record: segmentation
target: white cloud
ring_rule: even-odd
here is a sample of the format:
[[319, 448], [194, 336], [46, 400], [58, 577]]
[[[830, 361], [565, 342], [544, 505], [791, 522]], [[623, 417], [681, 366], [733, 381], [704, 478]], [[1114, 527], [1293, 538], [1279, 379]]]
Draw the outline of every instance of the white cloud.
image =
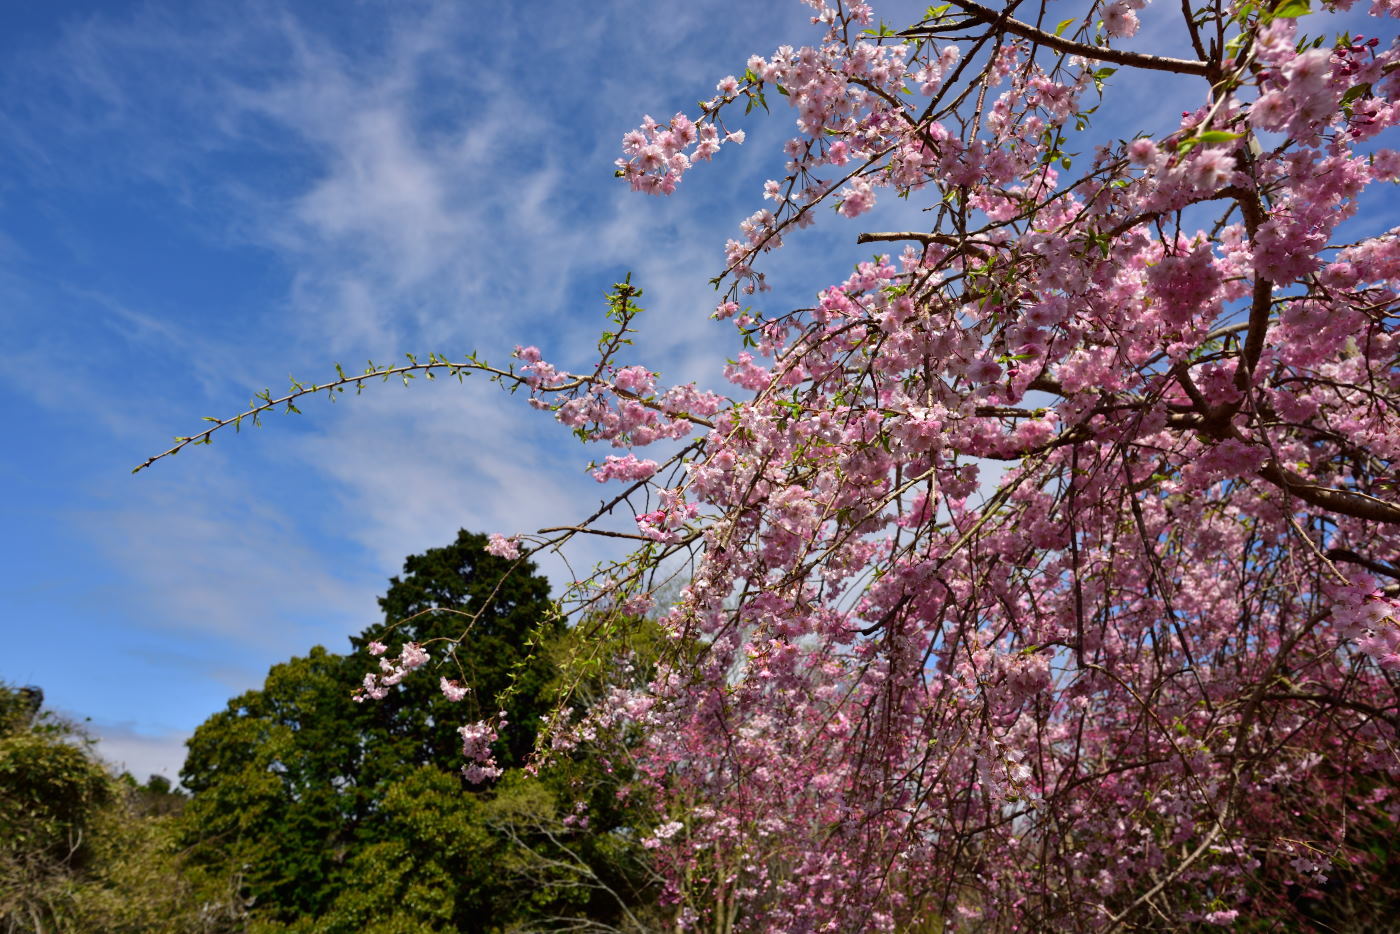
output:
[[[381, 385], [348, 405], [314, 435], [297, 439], [291, 446], [300, 461], [328, 476], [345, 517], [344, 530], [381, 565], [396, 571], [404, 556], [449, 543], [458, 529], [511, 534], [572, 523], [591, 513], [605, 491], [581, 470], [590, 456], [603, 457], [580, 446], [546, 415], [528, 408], [522, 395], [509, 396], [477, 375], [459, 385], [456, 380], [414, 385], [410, 391]], [[618, 549], [585, 544], [571, 551], [585, 569]], [[559, 562], [545, 557], [541, 565], [558, 587], [568, 584], [568, 572]]]
[[185, 743], [192, 732], [174, 730], [150, 733], [133, 722], [108, 723], [94, 722], [87, 725], [96, 736], [98, 756], [116, 773], [129, 772], [139, 781], [144, 783], [151, 775], [159, 774], [175, 782], [184, 763], [186, 754]]
[[374, 621], [373, 589], [353, 574], [337, 573], [323, 544], [310, 539], [287, 508], [296, 491], [255, 489], [239, 475], [226, 470], [217, 452], [199, 451], [200, 463], [191, 466], [188, 452], [178, 465], [171, 464], [162, 478], [123, 479], [122, 487], [112, 487], [111, 507], [70, 510], [68, 517], [122, 574], [115, 597], [131, 617], [143, 620], [146, 629], [177, 634], [181, 640], [222, 640], [276, 656], [302, 650], [331, 631], [354, 631]]

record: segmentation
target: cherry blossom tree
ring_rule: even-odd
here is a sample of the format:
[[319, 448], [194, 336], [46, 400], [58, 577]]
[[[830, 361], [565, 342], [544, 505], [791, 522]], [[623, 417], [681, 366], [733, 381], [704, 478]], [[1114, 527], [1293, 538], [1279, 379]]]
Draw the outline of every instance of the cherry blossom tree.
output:
[[[608, 702], [579, 713], [562, 704], [546, 742], [556, 751], [616, 729], [642, 730], [630, 755], [658, 809], [652, 849], [680, 929], [773, 931], [1177, 929], [1202, 924], [1365, 924], [1400, 906], [1395, 828], [1400, 815], [1400, 475], [1400, 336], [1397, 331], [1400, 236], [1385, 227], [1400, 155], [1384, 146], [1400, 116], [1400, 43], [1346, 33], [1366, 16], [1391, 37], [1400, 3], [1335, 0], [1314, 13], [1305, 0], [1181, 3], [1174, 54], [1129, 51], [1146, 0], [1111, 0], [1059, 11], [1025, 0], [997, 8], [953, 0], [897, 32], [862, 2], [807, 0], [814, 14], [809, 44], [753, 57], [692, 114], [644, 122], [625, 136], [617, 174], [639, 192], [672, 195], [687, 172], [743, 139], [735, 108], [794, 112], [785, 167], [726, 250], [717, 315], [738, 328], [729, 395], [673, 385], [625, 357], [641, 293], [629, 280], [615, 288], [596, 369], [565, 374], [528, 346], [510, 367], [433, 357], [260, 398], [242, 419], [303, 396], [400, 374], [486, 372], [590, 441], [617, 449], [594, 468], [621, 488], [597, 515], [571, 525], [493, 539], [493, 552], [515, 558], [591, 533], [636, 539], [636, 553], [579, 584], [569, 598], [605, 647], [649, 604], [662, 572], [684, 556], [689, 582], [660, 618], [676, 649], [650, 678], [620, 678]], [[890, 197], [924, 208], [917, 229], [852, 232], [887, 252], [827, 285], [809, 308], [768, 308], [762, 260], [819, 217], [859, 218]], [[1133, 71], [1195, 101], [1179, 121], [1118, 141], [1094, 138], [1093, 111]], [[473, 768], [491, 768], [488, 723], [466, 730]], [[670, 458], [643, 459], [637, 449], [669, 440]], [[635, 530], [598, 525], [630, 507]], [[205, 441], [230, 418], [179, 444]]]

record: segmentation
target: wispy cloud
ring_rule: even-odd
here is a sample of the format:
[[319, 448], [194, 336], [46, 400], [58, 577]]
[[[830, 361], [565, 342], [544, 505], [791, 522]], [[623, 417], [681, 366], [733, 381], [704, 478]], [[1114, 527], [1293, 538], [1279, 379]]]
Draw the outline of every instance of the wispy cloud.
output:
[[[548, 418], [481, 381], [401, 391], [383, 386], [339, 407], [304, 406], [307, 415], [188, 453], [132, 480], [125, 471], [172, 433], [196, 431], [200, 414], [230, 414], [247, 395], [291, 372], [304, 379], [405, 351], [506, 356], [516, 343], [536, 343], [562, 365], [586, 366], [601, 323], [601, 293], [628, 268], [647, 291], [645, 331], [632, 359], [663, 370], [666, 378], [716, 383], [728, 327], [708, 321], [723, 240], [750, 209], [763, 177], [758, 155], [736, 150], [670, 201], [639, 198], [610, 177], [619, 138], [646, 110], [662, 116], [688, 107], [749, 55], [790, 39], [806, 14], [798, 4], [744, 10], [684, 5], [659, 14], [654, 4], [630, 0], [598, 7], [556, 2], [530, 9], [449, 3], [359, 4], [331, 11], [265, 2], [235, 10], [224, 5], [146, 6], [66, 20], [57, 43], [18, 56], [0, 86], [17, 105], [0, 116], [0, 139], [15, 156], [16, 171], [0, 188], [0, 206], [33, 211], [29, 235], [0, 240], [0, 327], [8, 345], [5, 385], [60, 443], [52, 444], [51, 550], [77, 555], [53, 598], [27, 597], [65, 639], [109, 652], [58, 695], [72, 709], [89, 702], [120, 726], [143, 703], [196, 723], [213, 696], [253, 687], [269, 664], [374, 622], [374, 598], [407, 555], [449, 542], [458, 527], [514, 532], [577, 521], [607, 495], [581, 468], [611, 451], [584, 449]], [[172, 734], [132, 729], [103, 741], [150, 752]], [[571, 553], [581, 574], [616, 548], [583, 541]], [[40, 657], [32, 676], [53, 684], [72, 673]], [[559, 562], [544, 565], [557, 584], [573, 575]]]
[[158, 774], [176, 782], [186, 756], [185, 744], [192, 732], [179, 730], [151, 732], [130, 721], [114, 723], [95, 721], [88, 725], [98, 740], [97, 749], [99, 757], [115, 772], [130, 772], [138, 781], [145, 782], [150, 776]]
[[257, 488], [223, 468], [212, 455], [195, 471], [180, 471], [178, 478], [137, 488], [105, 509], [85, 509], [67, 516], [104, 549], [123, 574], [121, 601], [129, 609], [143, 608], [147, 626], [185, 634], [192, 632], [281, 651], [303, 648], [308, 628], [330, 620], [371, 622], [373, 617], [372, 591], [355, 586], [355, 576], [336, 573], [329, 560], [286, 509], [288, 498], [298, 494], [286, 486]]

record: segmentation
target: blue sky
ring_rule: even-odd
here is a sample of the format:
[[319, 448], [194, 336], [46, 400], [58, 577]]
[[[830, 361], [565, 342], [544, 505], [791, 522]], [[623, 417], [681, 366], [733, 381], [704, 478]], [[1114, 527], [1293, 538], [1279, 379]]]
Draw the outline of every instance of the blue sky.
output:
[[[258, 685], [270, 665], [319, 643], [332, 647], [377, 620], [375, 598], [406, 556], [449, 541], [457, 529], [527, 530], [591, 513], [602, 491], [581, 469], [591, 455], [546, 417], [484, 383], [384, 386], [342, 405], [317, 404], [131, 476], [130, 468], [212, 414], [232, 414], [255, 390], [416, 351], [506, 358], [516, 343], [538, 343], [552, 361], [583, 366], [602, 326], [600, 295], [628, 269], [646, 290], [647, 326], [636, 356], [674, 380], [697, 378], [711, 387], [730, 346], [727, 326], [708, 320], [723, 241], [759, 203], [762, 180], [778, 174], [790, 118], [747, 122], [751, 142], [689, 178], [671, 200], [634, 195], [611, 175], [621, 136], [648, 112], [662, 117], [691, 106], [754, 53], [815, 37], [799, 3], [72, 3], [12, 4], [0, 43], [0, 347], [0, 417], [9, 445], [0, 466], [0, 509], [10, 533], [0, 545], [1, 680], [42, 685], [52, 706], [89, 721], [107, 756], [139, 773], [177, 773], [187, 733], [235, 693]], [[799, 297], [819, 287], [820, 265], [794, 252], [785, 267], [812, 265]], [[847, 230], [833, 249], [863, 256]], [[574, 556], [585, 567], [605, 553], [585, 547]]]
[[[516, 343], [537, 343], [554, 363], [585, 366], [602, 324], [600, 295], [629, 269], [648, 294], [636, 361], [716, 389], [721, 362], [735, 352], [729, 326], [708, 320], [724, 239], [760, 204], [763, 179], [781, 176], [789, 114], [741, 122], [750, 140], [690, 174], [670, 200], [633, 195], [611, 175], [621, 136], [647, 112], [661, 118], [690, 107], [756, 53], [817, 38], [798, 2], [229, 3], [11, 2], [0, 46], [0, 420], [8, 442], [0, 467], [0, 515], [10, 532], [0, 544], [0, 680], [42, 685], [51, 705], [90, 723], [108, 758], [138, 773], [177, 774], [187, 733], [236, 693], [259, 685], [269, 666], [319, 643], [340, 651], [345, 636], [377, 621], [375, 598], [406, 556], [450, 541], [456, 530], [523, 531], [587, 516], [602, 492], [582, 468], [591, 455], [557, 425], [483, 382], [384, 387], [226, 438], [132, 476], [129, 469], [210, 414], [231, 415], [256, 390], [414, 352], [506, 358]], [[870, 251], [854, 245], [855, 226], [824, 220], [771, 262], [773, 307], [802, 303]], [[1170, 127], [1182, 104], [1149, 75], [1123, 89], [1136, 130]], [[892, 204], [861, 230], [920, 223], [910, 207]], [[917, 3], [880, 6], [892, 23], [911, 20]], [[585, 567], [608, 552], [588, 545], [573, 555]], [[545, 566], [557, 584], [568, 576], [558, 563]]]

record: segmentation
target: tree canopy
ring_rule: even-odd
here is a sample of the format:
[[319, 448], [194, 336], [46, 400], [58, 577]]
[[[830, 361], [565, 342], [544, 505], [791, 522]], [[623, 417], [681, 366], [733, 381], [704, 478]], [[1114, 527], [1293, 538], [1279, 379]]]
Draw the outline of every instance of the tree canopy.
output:
[[90, 934], [218, 934], [237, 930], [241, 913], [239, 903], [220, 877], [188, 872], [175, 841], [174, 824], [185, 799], [158, 775], [142, 786], [131, 775], [114, 776], [95, 754], [92, 743], [80, 728], [43, 707], [43, 691], [34, 687], [14, 688], [0, 683], [0, 929], [10, 934], [44, 934], [57, 931]]

